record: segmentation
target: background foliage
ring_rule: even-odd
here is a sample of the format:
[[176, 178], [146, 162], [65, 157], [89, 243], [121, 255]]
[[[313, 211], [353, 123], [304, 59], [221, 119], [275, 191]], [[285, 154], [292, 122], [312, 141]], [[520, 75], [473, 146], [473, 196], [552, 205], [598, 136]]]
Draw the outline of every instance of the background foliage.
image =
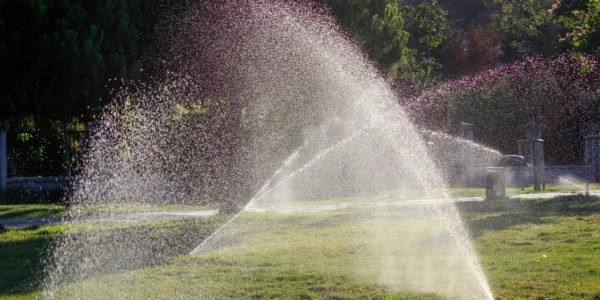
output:
[[[463, 121], [476, 125], [475, 139], [504, 153], [516, 153], [517, 148], [516, 140], [524, 138], [520, 125], [533, 121], [544, 126], [545, 153], [548, 164], [578, 164], [583, 162], [583, 136], [587, 132], [589, 124], [600, 122], [600, 70], [596, 60], [588, 56], [583, 60], [577, 60], [566, 53], [555, 57], [534, 56], [509, 64], [504, 64], [476, 74], [448, 81], [436, 89], [403, 97], [403, 104], [414, 117], [416, 122], [437, 130], [451, 130], [452, 123]], [[395, 85], [397, 93], [401, 93], [408, 88], [400, 82]]]
[[[510, 86], [481, 81], [479, 86], [447, 99], [438, 91], [456, 82], [484, 78], [489, 71], [507, 65], [526, 64], [527, 57], [538, 57], [541, 65], [552, 62], [554, 57], [572, 57], [581, 63], [581, 69], [567, 69], [571, 77], [589, 78], [589, 61], [600, 58], [600, 0], [461, 0], [317, 0], [364, 50], [383, 74], [393, 81], [402, 103], [415, 118], [435, 129], [446, 129], [449, 118], [436, 118], [443, 115], [459, 118], [459, 110], [465, 118], [488, 120], [480, 129], [478, 139], [502, 150], [507, 150], [486, 126], [512, 131], [510, 139], [519, 134], [513, 130], [523, 122], [531, 119], [531, 111], [523, 110], [523, 103], [530, 103], [536, 89], [516, 90]], [[158, 41], [163, 36], [161, 30], [189, 6], [201, 5], [202, 1], [140, 0], [14, 0], [0, 2], [0, 122], [9, 122], [14, 129], [25, 132], [40, 132], [51, 139], [21, 147], [20, 152], [33, 151], [34, 154], [13, 154], [13, 157], [30, 155], [38, 160], [29, 164], [56, 165], [63, 154], [57, 145], [61, 145], [62, 131], [81, 128], [93, 121], [113, 97], [113, 92], [134, 81], [156, 80], [165, 76], [165, 66], [161, 64], [164, 47]], [[560, 124], [560, 128], [582, 128], [586, 122], [597, 122], [599, 113], [597, 107], [598, 95], [588, 89], [562, 89], [545, 91], [545, 100], [536, 102], [541, 110], [533, 119], [542, 122]], [[502, 117], [490, 121], [481, 110], [474, 110], [474, 102], [488, 103], [490, 111], [502, 109]], [[574, 159], [555, 160], [560, 163], [581, 162], [581, 151], [565, 148], [560, 156], [572, 150], [576, 152]], [[547, 146], [563, 147], [565, 139], [551, 139], [547, 134]], [[575, 106], [564, 100], [570, 97], [584, 101]], [[573, 129], [569, 134], [582, 136]], [[547, 133], [555, 131], [547, 126]]]

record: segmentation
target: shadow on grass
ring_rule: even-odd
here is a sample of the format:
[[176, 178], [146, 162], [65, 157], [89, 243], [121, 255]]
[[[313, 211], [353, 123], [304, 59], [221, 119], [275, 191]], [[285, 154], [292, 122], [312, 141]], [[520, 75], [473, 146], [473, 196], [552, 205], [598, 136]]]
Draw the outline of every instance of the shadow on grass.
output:
[[[22, 241], [4, 242], [0, 242], [0, 271], [0, 296], [15, 294], [21, 294], [26, 292], [38, 290], [42, 279], [42, 273], [45, 259], [47, 255], [48, 250], [54, 237], [48, 236], [46, 237], [36, 237]], [[18, 229], [22, 231], [28, 229]]]
[[[44, 238], [33, 238], [22, 241], [10, 241], [0, 243], [1, 268], [0, 283], [0, 296], [22, 294], [40, 291], [43, 278], [46, 274], [45, 267], [49, 266], [53, 284], [60, 284], [90, 277], [121, 272], [165, 264], [169, 262], [172, 257], [187, 254], [227, 219], [226, 216], [217, 216], [204, 219], [184, 219], [158, 224], [142, 225], [112, 229], [97, 229], [85, 232], [67, 232]], [[50, 260], [55, 245], [60, 254], [57, 258]]]
[[470, 202], [460, 203], [458, 207], [462, 214], [467, 215], [467, 224], [470, 229], [473, 238], [478, 238], [484, 231], [501, 231], [517, 225], [530, 224], [540, 224], [544, 223], [542, 217], [550, 215], [584, 215], [600, 212], [600, 197], [596, 196], [573, 195], [571, 196], [562, 196], [549, 199], [514, 199], [506, 198], [491, 201], [487, 200], [480, 202]]
[[540, 215], [526, 214], [502, 214], [498, 215], [489, 216], [473, 220], [467, 220], [467, 225], [470, 230], [472, 238], [477, 238], [487, 231], [500, 231], [508, 229], [514, 226], [528, 224], [539, 224], [543, 223], [540, 218]]

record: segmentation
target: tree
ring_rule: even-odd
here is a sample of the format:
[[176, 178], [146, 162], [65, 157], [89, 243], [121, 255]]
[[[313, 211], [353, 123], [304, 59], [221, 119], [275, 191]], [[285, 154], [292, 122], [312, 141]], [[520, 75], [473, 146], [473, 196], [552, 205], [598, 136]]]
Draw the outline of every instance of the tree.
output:
[[559, 38], [562, 26], [553, 22], [553, 17], [550, 10], [555, 1], [551, 0], [485, 0], [486, 4], [494, 9], [495, 12], [491, 15], [493, 26], [498, 30], [505, 33], [502, 50], [507, 61], [517, 58], [522, 58], [533, 53], [544, 54], [556, 54], [560, 52]]
[[142, 5], [136, 0], [116, 0], [94, 1], [70, 0], [16, 0], [14, 1], [0, 1], [0, 86], [3, 92], [0, 96], [0, 119], [12, 119], [17, 120], [33, 116], [38, 124], [51, 120], [88, 119], [100, 110], [108, 99], [112, 85], [117, 86], [121, 81], [109, 81], [109, 79], [134, 79], [138, 77], [141, 66], [141, 55], [138, 47], [139, 33], [138, 25], [149, 29], [152, 25], [143, 22], [156, 23], [155, 16], [163, 0], [147, 1]]
[[466, 29], [468, 25], [475, 21], [482, 24], [487, 24], [489, 21], [489, 10], [487, 10], [484, 0], [439, 0], [439, 4], [448, 12], [447, 18], [452, 21], [453, 27], [460, 29]]
[[562, 23], [567, 30], [566, 34], [562, 37], [562, 40], [569, 40], [573, 47], [574, 51], [580, 54], [586, 53], [595, 55], [596, 57], [600, 57], [600, 0], [562, 0], [552, 6], [551, 12], [558, 18], [558, 22]]
[[[12, 131], [9, 153], [14, 175], [45, 175], [62, 173], [64, 160], [62, 155], [64, 139], [63, 130], [83, 130], [84, 126], [99, 113], [112, 98], [111, 91], [116, 90], [129, 80], [140, 78], [142, 55], [141, 51], [153, 42], [148, 37], [161, 14], [171, 8], [161, 5], [170, 0], [110, 0], [94, 1], [72, 0], [16, 0], [12, 1], [0, 1], [0, 98], [0, 121], [11, 122]], [[77, 149], [70, 154], [74, 164], [78, 160]], [[146, 35], [141, 48], [139, 27]]]
[[[562, 164], [581, 164], [583, 157], [583, 130], [587, 124], [600, 122], [600, 75], [598, 62], [592, 57], [577, 60], [567, 53], [554, 57], [534, 56], [508, 64], [502, 64], [481, 72], [451, 80], [434, 90], [427, 90], [420, 94], [414, 94], [402, 99], [403, 106], [407, 107], [407, 112], [418, 117], [423, 114], [419, 107], [425, 107], [424, 126], [437, 130], [446, 129], [455, 121], [465, 121], [476, 125], [477, 130], [475, 139], [505, 153], [514, 153], [516, 149], [516, 140], [520, 138], [519, 126], [532, 120], [545, 126], [544, 138], [546, 147], [546, 158], [549, 163]], [[397, 90], [402, 91], [403, 87], [399, 85]]]
[[414, 59], [409, 67], [414, 75], [420, 82], [420, 89], [422, 90], [426, 87], [429, 77], [433, 71], [441, 68], [440, 64], [433, 56], [433, 51], [440, 46], [442, 42], [446, 39], [447, 33], [450, 27], [446, 16], [448, 12], [439, 7], [436, 0], [425, 0], [416, 7], [406, 6], [402, 9], [408, 17], [409, 23], [408, 30], [414, 38], [409, 40], [409, 45], [412, 49]]
[[473, 74], [487, 69], [494, 66], [501, 54], [499, 49], [499, 45], [502, 39], [502, 34], [492, 28], [482, 26], [473, 22], [469, 26], [467, 32], [459, 35], [452, 38], [444, 45], [442, 53], [443, 69], [444, 73], [451, 76]]
[[348, 30], [350, 34], [365, 50], [373, 61], [375, 61], [380, 70], [393, 76], [398, 74], [398, 69], [407, 63], [407, 58], [409, 54], [406, 45], [409, 35], [404, 29], [404, 19], [397, 0], [321, 0], [331, 11], [334, 16], [336, 16], [341, 25]]

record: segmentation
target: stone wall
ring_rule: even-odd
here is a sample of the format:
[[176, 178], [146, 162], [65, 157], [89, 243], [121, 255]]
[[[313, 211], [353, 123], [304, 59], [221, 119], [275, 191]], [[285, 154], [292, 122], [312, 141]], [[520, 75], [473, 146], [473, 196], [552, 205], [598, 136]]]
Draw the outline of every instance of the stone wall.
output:
[[[547, 184], [576, 184], [578, 185], [585, 184], [586, 180], [585, 166], [581, 165], [558, 165], [545, 166], [545, 179]], [[517, 167], [507, 167], [506, 174], [506, 186], [509, 187], [519, 186], [520, 182]], [[485, 177], [488, 171], [484, 168], [476, 168], [474, 171], [474, 176], [473, 185], [476, 187], [485, 187]], [[529, 167], [522, 167], [523, 180], [525, 181], [525, 185], [529, 185], [533, 184], [533, 168]]]

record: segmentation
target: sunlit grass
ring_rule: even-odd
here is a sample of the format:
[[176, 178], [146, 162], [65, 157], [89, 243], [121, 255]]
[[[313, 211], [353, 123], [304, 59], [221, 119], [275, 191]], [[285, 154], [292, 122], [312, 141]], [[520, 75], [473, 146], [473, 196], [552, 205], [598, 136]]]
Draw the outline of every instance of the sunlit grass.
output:
[[124, 298], [129, 299], [442, 299], [433, 295], [391, 291], [382, 287], [366, 284], [357, 283], [350, 279], [336, 274], [309, 269], [290, 268], [270, 262], [260, 265], [226, 261], [217, 258], [205, 259], [185, 257], [168, 266], [147, 269], [123, 274], [118, 277], [112, 276], [103, 276], [93, 280], [65, 286], [56, 293], [62, 297], [73, 299], [81, 298], [92, 299]]
[[[405, 207], [396, 211], [389, 207], [370, 207], [317, 213], [245, 213], [226, 230], [222, 240], [217, 239], [208, 243], [208, 253], [190, 257], [185, 254], [200, 242], [189, 241], [188, 245], [159, 258], [148, 266], [141, 265], [131, 270], [123, 270], [62, 285], [55, 291], [58, 298], [103, 299], [112, 298], [143, 299], [203, 298], [220, 299], [243, 298], [321, 298], [422, 299], [434, 295], [406, 292], [419, 290], [419, 286], [397, 284], [403, 280], [424, 280], [415, 269], [444, 264], [435, 260], [453, 249], [440, 234], [446, 223], [442, 220], [421, 215]], [[495, 296], [501, 299], [528, 298], [578, 299], [600, 297], [597, 279], [600, 272], [600, 198], [579, 195], [545, 199], [509, 199], [458, 204]], [[35, 285], [42, 263], [36, 258], [46, 254], [41, 250], [52, 239], [65, 234], [65, 224], [26, 230], [10, 230], [0, 235], [0, 253], [2, 274], [0, 280], [0, 298], [17, 297], [28, 299], [42, 296]], [[105, 235], [124, 234], [123, 239], [134, 239], [150, 248], [158, 246], [147, 240], [147, 236], [183, 236], [185, 240], [193, 237], [202, 238], [195, 233], [203, 231], [205, 237], [227, 219], [222, 218], [208, 223], [180, 220], [139, 223], [113, 222], [102, 224], [82, 224], [69, 228], [70, 234], [97, 236], [96, 231]], [[429, 276], [450, 277], [456, 274], [436, 266]], [[414, 244], [431, 245], [425, 248], [401, 246]], [[390, 263], [395, 273], [384, 267]], [[563, 186], [555, 190], [564, 192]], [[402, 258], [401, 262], [389, 258]]]
[[493, 214], [482, 216], [468, 216], [469, 227], [482, 228], [476, 231], [475, 244], [495, 296], [500, 299], [600, 299], [600, 228], [600, 213], [588, 215], [549, 215], [543, 216], [527, 214]]
[[[549, 193], [562, 193], [581, 192], [585, 190], [585, 185], [569, 185], [545, 184], [545, 190], [541, 191], [535, 191], [533, 185], [528, 185], [523, 188], [519, 187], [506, 187], [506, 195], [528, 194]], [[486, 195], [486, 191], [484, 187], [458, 187], [456, 188], [450, 188], [446, 190], [453, 198], [468, 197], [483, 197]], [[591, 183], [589, 186], [590, 190], [600, 190], [600, 183]]]
[[[378, 277], [384, 269], [380, 266], [387, 260], [378, 258], [388, 254], [394, 247], [382, 247], [391, 243], [404, 244], [408, 239], [397, 239], [398, 233], [406, 236], [418, 226], [396, 226], [387, 238], [377, 238], [378, 245], [372, 244], [372, 233], [409, 216], [390, 215], [386, 210], [371, 211], [368, 215], [376, 217], [357, 216], [355, 210], [312, 214], [302, 213], [290, 215], [245, 213], [241, 216], [237, 226], [228, 230], [227, 242], [220, 251], [192, 257], [181, 256], [161, 266], [141, 269], [123, 273], [104, 275], [64, 285], [53, 291], [58, 298], [77, 299], [106, 299], [110, 298], [131, 299], [186, 299], [191, 298], [214, 299], [263, 298], [333, 298], [356, 299], [413, 299], [438, 298], [432, 294], [401, 291], [378, 284]], [[432, 234], [439, 231], [441, 224], [425, 229]], [[40, 292], [24, 294], [29, 298], [43, 297]], [[406, 256], [407, 262], [417, 263], [417, 259]]]
[[117, 215], [164, 212], [185, 211], [212, 210], [219, 208], [215, 205], [210, 206], [198, 205], [168, 205], [146, 204], [109, 204], [87, 205], [75, 205], [67, 209], [66, 205], [52, 204], [12, 204], [8, 205], [0, 205], [0, 220], [7, 219], [21, 219], [44, 218], [57, 218], [73, 216], [81, 217], [90, 216]]
[[42, 218], [63, 217], [65, 214], [66, 206], [62, 205], [54, 204], [14, 204], [12, 205], [0, 205], [0, 219], [17, 219], [38, 218]]
[[[172, 263], [159, 268], [139, 270], [129, 273], [90, 279], [60, 287], [56, 292], [60, 297], [93, 298], [97, 294], [137, 299], [156, 293], [170, 297], [186, 297], [190, 295], [203, 299], [256, 297], [261, 298], [335, 297], [348, 298], [401, 298], [411, 294], [407, 291], [444, 294], [472, 290], [475, 283], [465, 260], [446, 230], [449, 219], [415, 207], [411, 210], [382, 207], [372, 207], [325, 212], [281, 214], [269, 213], [244, 213], [205, 245], [206, 253], [191, 257], [180, 257]], [[420, 298], [430, 294], [415, 294]]]
[[465, 202], [458, 205], [459, 210], [464, 214], [508, 213], [519, 214], [571, 214], [600, 213], [600, 198], [597, 196], [572, 195], [550, 198], [531, 199], [523, 198], [509, 198], [472, 202]]

